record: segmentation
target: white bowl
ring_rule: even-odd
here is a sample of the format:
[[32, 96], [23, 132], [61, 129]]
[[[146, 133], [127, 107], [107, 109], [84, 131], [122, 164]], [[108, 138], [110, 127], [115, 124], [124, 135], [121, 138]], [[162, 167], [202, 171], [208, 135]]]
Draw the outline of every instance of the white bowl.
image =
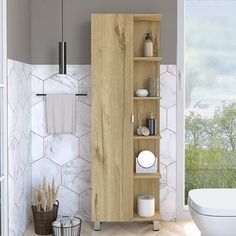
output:
[[147, 97], [148, 95], [148, 90], [146, 89], [138, 89], [136, 92], [136, 96], [141, 97]]

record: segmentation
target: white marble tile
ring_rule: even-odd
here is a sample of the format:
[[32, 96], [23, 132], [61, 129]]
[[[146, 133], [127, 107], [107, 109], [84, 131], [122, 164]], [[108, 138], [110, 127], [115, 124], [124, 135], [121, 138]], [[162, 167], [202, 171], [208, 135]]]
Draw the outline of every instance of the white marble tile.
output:
[[91, 128], [91, 107], [79, 101], [77, 101], [76, 106], [76, 135], [79, 137], [89, 132], [90, 132]]
[[62, 216], [67, 216], [67, 215], [71, 216], [73, 215], [77, 215], [79, 211], [79, 195], [62, 186], [61, 186], [59, 190], [58, 199], [60, 203], [59, 211], [59, 215]]
[[14, 115], [13, 111], [9, 105], [8, 106], [8, 145], [10, 144], [13, 137], [13, 133], [14, 127], [13, 129], [14, 125]]
[[172, 165], [167, 166], [167, 186], [171, 187], [172, 188], [176, 189], [176, 162], [174, 163], [170, 164]]
[[32, 131], [38, 134], [43, 137], [45, 137], [47, 135], [46, 124], [45, 101], [43, 101], [37, 104], [32, 107]]
[[19, 208], [21, 203], [22, 205], [22, 201], [24, 196], [24, 179], [23, 172], [20, 172], [17, 176], [17, 177], [14, 182], [14, 195], [15, 203]]
[[161, 83], [160, 81], [161, 88], [160, 90], [162, 99], [161, 100], [161, 106], [168, 108], [176, 104], [176, 77], [171, 74], [167, 72], [161, 75]]
[[23, 125], [24, 123], [23, 116], [23, 111], [20, 105], [18, 104], [14, 113], [14, 135], [18, 142], [19, 142], [21, 137], [23, 133], [23, 127], [24, 129]]
[[167, 70], [167, 65], [160, 65], [160, 74], [162, 74], [166, 72]]
[[175, 190], [172, 189], [167, 186], [160, 190], [160, 208], [161, 216], [162, 220], [169, 221], [175, 220], [176, 214], [176, 194]]
[[44, 92], [48, 94], [49, 93], [55, 93], [53, 94], [60, 93], [69, 93], [67, 94], [73, 93], [77, 93], [78, 89], [78, 81], [67, 75], [61, 75], [57, 74], [44, 81]]
[[25, 73], [22, 73], [20, 77], [19, 78], [19, 83], [18, 87], [19, 91], [19, 103], [20, 103], [22, 107], [24, 107], [26, 102], [27, 102], [28, 98], [28, 82], [29, 82], [27, 77], [26, 77]]
[[74, 79], [79, 80], [80, 80], [90, 75], [91, 73], [91, 66], [89, 65], [68, 65], [67, 68], [67, 74], [74, 78]]
[[172, 64], [171, 65], [167, 65], [167, 71], [175, 76], [176, 76], [176, 65]]
[[91, 187], [91, 165], [86, 161], [80, 158], [76, 158], [76, 159], [68, 163], [62, 167], [62, 184], [66, 187], [77, 193], [81, 193]]
[[9, 59], [7, 61], [8, 73], [8, 77], [9, 77], [13, 69], [14, 64], [13, 60]]
[[80, 195], [80, 213], [91, 219], [91, 191], [90, 189], [86, 191], [81, 194]]
[[20, 77], [21, 73], [23, 73], [24, 65], [24, 63], [17, 61], [13, 61], [14, 67], [14, 69], [16, 73], [18, 78]]
[[161, 106], [160, 107], [160, 130], [162, 131], [167, 128], [167, 113], [166, 109]]
[[25, 170], [23, 174], [24, 176], [23, 175], [24, 181], [24, 194], [27, 199], [27, 200], [31, 201], [28, 203], [31, 203], [32, 196], [31, 198], [32, 190], [32, 164], [28, 162], [27, 161], [25, 168]]
[[20, 167], [23, 172], [25, 171], [25, 169], [28, 159], [28, 146], [29, 144], [26, 136], [23, 134], [20, 140], [19, 145], [19, 150], [18, 157], [20, 160]]
[[58, 135], [51, 135], [46, 137], [44, 141], [44, 156], [51, 160], [60, 165], [62, 165], [78, 157], [78, 138], [72, 135], [68, 134], [62, 134]]
[[18, 219], [17, 221], [18, 215], [20, 218], [19, 213], [17, 206], [14, 203], [13, 206], [12, 212], [10, 212], [9, 219], [9, 235], [14, 236], [20, 236], [20, 231], [19, 233], [20, 224]]
[[58, 73], [59, 69], [58, 65], [31, 65], [32, 75], [33, 75], [43, 80], [44, 80]]
[[52, 182], [53, 178], [55, 179], [55, 183], [56, 185], [60, 185], [61, 183], [61, 167], [55, 163], [45, 158], [43, 158], [37, 161], [32, 164], [32, 186], [33, 188], [37, 188], [38, 186], [42, 181], [45, 175], [47, 181]]
[[166, 177], [167, 179], [166, 172], [166, 166], [161, 163], [160, 164], [160, 171], [161, 175], [160, 182], [160, 188], [162, 188], [166, 186], [166, 181], [167, 183]]
[[8, 176], [8, 202], [9, 206], [8, 210], [9, 216], [12, 215], [14, 208], [15, 201], [15, 197], [14, 193], [15, 193], [14, 187], [15, 183], [11, 176]]
[[8, 102], [13, 110], [14, 111], [18, 102], [18, 97], [19, 91], [18, 86], [19, 82], [18, 78], [14, 69], [13, 69], [12, 73], [11, 73], [9, 78], [8, 79]]
[[79, 87], [86, 88], [91, 87], [91, 76], [89, 75], [80, 80], [79, 81], [78, 83]]
[[23, 133], [28, 137], [30, 135], [31, 129], [31, 104], [28, 102], [27, 102], [23, 110]]
[[161, 158], [160, 159], [161, 163], [162, 163], [167, 166], [168, 165], [176, 161], [176, 134], [173, 132], [169, 130], [165, 130], [161, 132], [161, 135], [162, 137], [160, 141], [160, 154]]
[[23, 69], [26, 76], [28, 79], [31, 75], [31, 65], [29, 64], [25, 64], [24, 62], [23, 67]]
[[41, 96], [36, 96], [37, 93], [43, 93], [43, 81], [40, 79], [34, 76], [32, 76], [32, 80], [31, 84], [32, 88], [32, 105], [34, 105], [42, 101], [43, 99], [43, 97]]
[[174, 107], [169, 108], [167, 112], [168, 112], [168, 116], [166, 117], [168, 117], [167, 122], [167, 128], [175, 132], [176, 132], [176, 106], [172, 106]]
[[20, 165], [19, 163], [19, 159], [17, 153], [18, 155], [18, 144], [15, 138], [13, 138], [8, 148], [8, 172], [10, 176], [14, 179], [15, 179], [17, 173]]
[[80, 157], [81, 157], [86, 160], [90, 162], [91, 162], [91, 133], [87, 133], [89, 134], [83, 135], [83, 136], [79, 138], [79, 153]]
[[43, 157], [43, 138], [40, 136], [32, 132], [32, 162], [33, 162]]
[[78, 100], [84, 103], [85, 104], [90, 106], [91, 104], [91, 88], [89, 87], [80, 87], [79, 85], [78, 92], [78, 93], [85, 94], [87, 94], [87, 96], [79, 96]]
[[22, 235], [29, 223], [29, 220], [31, 216], [30, 207], [30, 203], [27, 199], [31, 198], [31, 147], [31, 139], [29, 135], [31, 127], [31, 105], [30, 96], [31, 92], [30, 65], [13, 61], [12, 64], [14, 64], [12, 71], [8, 79], [8, 134], [9, 140], [8, 147], [8, 167], [9, 199], [9, 229], [10, 235], [17, 236]]

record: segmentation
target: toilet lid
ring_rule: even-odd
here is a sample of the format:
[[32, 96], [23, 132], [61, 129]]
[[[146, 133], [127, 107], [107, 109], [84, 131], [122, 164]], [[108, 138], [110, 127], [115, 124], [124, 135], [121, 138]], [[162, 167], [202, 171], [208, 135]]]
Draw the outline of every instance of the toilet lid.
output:
[[197, 212], [204, 215], [217, 216], [235, 216], [236, 218], [236, 189], [197, 189], [189, 191], [189, 205]]

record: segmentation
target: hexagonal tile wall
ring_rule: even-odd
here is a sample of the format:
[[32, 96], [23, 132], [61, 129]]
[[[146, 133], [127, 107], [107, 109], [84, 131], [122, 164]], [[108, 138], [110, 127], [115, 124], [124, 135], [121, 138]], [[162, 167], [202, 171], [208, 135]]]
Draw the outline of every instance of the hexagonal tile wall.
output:
[[67, 134], [60, 134], [58, 135], [51, 135], [47, 136], [44, 140], [44, 156], [51, 160], [52, 161], [60, 165], [63, 165], [69, 162], [74, 159], [78, 156], [78, 138], [73, 135]]
[[31, 100], [30, 96], [31, 92], [31, 72], [30, 65], [8, 59], [8, 161], [9, 159], [8, 168], [8, 182], [9, 186], [8, 193], [8, 199], [9, 207], [8, 211], [9, 215], [9, 229], [10, 235], [22, 235], [31, 220], [31, 212], [29, 211], [31, 204], [31, 172], [31, 143], [30, 131], [31, 129]]
[[[91, 170], [90, 145], [91, 119], [91, 90], [90, 65], [68, 65], [68, 71], [67, 76], [58, 76], [56, 65], [32, 65], [32, 122], [33, 140], [34, 146], [32, 152], [33, 160], [34, 158], [32, 175], [33, 187], [41, 179], [44, 174], [50, 179], [54, 176], [60, 184], [59, 178], [62, 184], [59, 196], [60, 202], [61, 214], [76, 214], [88, 221], [91, 217], [91, 208], [90, 203], [91, 191], [90, 189], [91, 185], [90, 174]], [[175, 133], [175, 123], [176, 116], [174, 108], [176, 105], [176, 65], [161, 65], [161, 94], [162, 98], [161, 105], [161, 137], [162, 135], [161, 145], [164, 145], [161, 151], [161, 171], [162, 175], [161, 184], [161, 194], [163, 203], [162, 208], [162, 214], [166, 220], [172, 219], [175, 214], [175, 210], [173, 207], [169, 208], [167, 204], [175, 198], [175, 189], [172, 188], [175, 176], [168, 174], [168, 166], [171, 174], [171, 172], [176, 172], [174, 164], [176, 160]], [[79, 97], [76, 102], [76, 133], [73, 135], [48, 135], [46, 131], [45, 106], [45, 102], [42, 97], [36, 97], [35, 93], [63, 93], [88, 93], [87, 97]], [[44, 155], [42, 159], [42, 147]], [[39, 170], [44, 169], [42, 174]], [[52, 170], [48, 166], [52, 166]]]
[[80, 195], [80, 213], [86, 217], [89, 218], [91, 218], [91, 189], [88, 189], [88, 190], [84, 192], [81, 194]]
[[167, 129], [161, 132], [161, 138], [162, 136], [160, 143], [160, 154], [161, 162], [166, 166], [176, 161], [176, 134], [173, 132]]
[[76, 158], [76, 159], [68, 163], [62, 167], [62, 184], [69, 189], [77, 193], [81, 193], [91, 188], [91, 164], [84, 160], [80, 158]]
[[162, 96], [161, 102], [161, 106], [165, 107], [166, 109], [176, 104], [176, 77], [172, 74], [168, 72], [166, 72], [161, 75], [160, 85], [161, 83], [161, 98]]
[[90, 132], [91, 128], [91, 107], [87, 105], [80, 101], [77, 101], [76, 106], [76, 114], [82, 114], [84, 115], [79, 115], [76, 120], [76, 134], [79, 138], [80, 137], [85, 134], [89, 132]]
[[79, 152], [80, 157], [88, 161], [89, 162], [91, 162], [91, 134], [90, 132], [86, 134], [79, 138], [80, 141]]
[[75, 79], [67, 75], [58, 75], [58, 74], [49, 78], [44, 81], [44, 92], [47, 93], [76, 93], [78, 90], [78, 81]]
[[53, 179], [55, 179], [55, 183], [56, 185], [60, 185], [61, 183], [61, 166], [45, 158], [40, 159], [40, 160], [33, 162], [32, 167], [32, 186], [34, 189], [37, 188], [42, 181], [45, 176], [47, 180], [47, 181], [52, 182]]
[[75, 216], [79, 214], [79, 195], [76, 193], [68, 189], [63, 186], [62, 185], [59, 189], [58, 199], [60, 203], [59, 211], [59, 215], [64, 216], [68, 215], [71, 216]]
[[32, 132], [32, 160], [33, 162], [43, 157], [43, 138], [40, 136]]
[[43, 137], [47, 136], [48, 135], [46, 129], [46, 118], [45, 107], [45, 103], [43, 100], [32, 107], [32, 131], [37, 134]]

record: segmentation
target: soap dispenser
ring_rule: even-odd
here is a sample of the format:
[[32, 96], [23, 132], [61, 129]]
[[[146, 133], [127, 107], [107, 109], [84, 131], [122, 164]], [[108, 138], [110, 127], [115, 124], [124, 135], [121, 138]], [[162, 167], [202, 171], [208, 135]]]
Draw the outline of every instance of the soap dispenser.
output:
[[152, 34], [149, 32], [148, 32], [143, 35], [145, 35], [144, 50], [144, 57], [153, 57], [153, 45]]
[[147, 120], [147, 126], [150, 132], [150, 135], [157, 135], [157, 127], [158, 123], [157, 125], [157, 120], [154, 116], [153, 113], [151, 113], [149, 118]]

